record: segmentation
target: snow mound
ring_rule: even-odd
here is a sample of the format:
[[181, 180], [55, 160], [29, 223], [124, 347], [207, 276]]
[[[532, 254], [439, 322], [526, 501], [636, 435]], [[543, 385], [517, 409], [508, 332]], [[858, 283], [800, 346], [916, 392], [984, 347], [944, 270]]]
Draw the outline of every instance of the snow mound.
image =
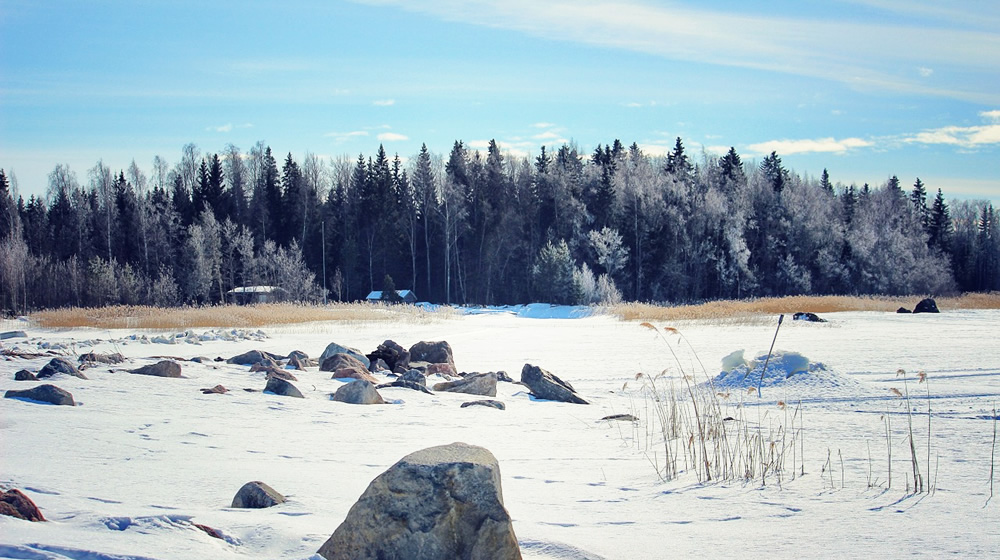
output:
[[[749, 360], [744, 357], [744, 350], [738, 350], [722, 358], [722, 370], [713, 380], [714, 390], [721, 391], [756, 388], [763, 390], [780, 388], [784, 391], [804, 394], [828, 395], [832, 392], [854, 394], [866, 393], [870, 390], [862, 383], [827, 367], [824, 363], [810, 361], [806, 356], [796, 352], [774, 351], [768, 359], [765, 352]], [[765, 361], [767, 366], [764, 372]]]

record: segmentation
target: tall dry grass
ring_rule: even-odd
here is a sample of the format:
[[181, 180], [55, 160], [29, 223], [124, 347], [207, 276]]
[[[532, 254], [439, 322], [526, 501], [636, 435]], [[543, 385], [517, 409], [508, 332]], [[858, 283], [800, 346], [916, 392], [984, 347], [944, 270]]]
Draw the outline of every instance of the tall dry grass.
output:
[[113, 306], [97, 308], [70, 308], [37, 312], [30, 315], [29, 320], [38, 326], [50, 328], [69, 328], [88, 327], [114, 329], [120, 328], [139, 329], [238, 328], [259, 328], [269, 326], [331, 321], [346, 322], [369, 321], [427, 321], [451, 316], [454, 312], [446, 308], [432, 312], [414, 306], [364, 302], [347, 304], [309, 305], [282, 303], [247, 305], [228, 305], [201, 307], [162, 308], [146, 306]]
[[[777, 298], [764, 298], [749, 300], [723, 300], [694, 305], [666, 306], [641, 303], [625, 303], [604, 308], [605, 312], [626, 321], [663, 321], [712, 320], [721, 322], [738, 321], [752, 321], [764, 316], [802, 312], [810, 312], [818, 314], [849, 311], [871, 311], [894, 312], [900, 307], [911, 309], [925, 296], [790, 296]], [[1000, 292], [972, 293], [959, 296], [934, 298], [941, 311], [960, 309], [1000, 309]]]

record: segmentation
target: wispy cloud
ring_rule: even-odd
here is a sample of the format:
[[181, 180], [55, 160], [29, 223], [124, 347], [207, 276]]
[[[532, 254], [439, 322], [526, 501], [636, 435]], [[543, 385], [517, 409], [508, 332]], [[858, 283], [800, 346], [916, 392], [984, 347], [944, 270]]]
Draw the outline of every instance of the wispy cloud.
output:
[[377, 139], [380, 141], [386, 142], [405, 141], [409, 139], [408, 136], [401, 134], [393, 132], [385, 132], [377, 135]]
[[340, 132], [329, 132], [324, 134], [323, 136], [329, 138], [333, 138], [337, 144], [343, 143], [355, 138], [370, 136], [368, 132], [363, 130], [358, 131]]
[[393, 99], [384, 99], [380, 100], [375, 100], [372, 104], [379, 107], [386, 107], [395, 105], [396, 101]]
[[931, 145], [948, 145], [968, 149], [1000, 144], [1000, 110], [980, 111], [979, 116], [988, 124], [969, 126], [963, 126], [953, 125], [929, 129], [904, 137], [903, 142]]
[[232, 123], [228, 123], [218, 126], [214, 126], [206, 127], [206, 130], [211, 132], [226, 133], [230, 132], [235, 129], [241, 129], [252, 128], [253, 125], [250, 123], [245, 123], [237, 125], [233, 125]]
[[536, 128], [552, 128], [558, 126], [553, 123], [545, 122], [539, 122], [532, 124], [531, 127]]
[[[355, 0], [360, 2], [395, 6], [452, 21], [512, 30], [552, 40], [567, 41], [640, 52], [670, 59], [778, 72], [842, 82], [852, 87], [907, 92], [985, 102], [1000, 99], [994, 80], [985, 78], [1000, 75], [1000, 36], [989, 23], [1000, 20], [998, 7], [976, 4], [977, 18], [960, 18], [961, 9], [941, 10], [940, 3], [867, 0], [866, 4], [878, 4], [880, 9], [895, 12], [916, 4], [917, 15], [891, 23], [868, 23], [837, 15], [836, 3], [807, 17], [761, 15], [760, 11], [711, 10], [694, 3], [655, 3], [638, 0], [607, 2], [572, 0], [510, 0], [503, 2], [484, 0]], [[931, 68], [950, 68], [948, 83], [899, 71], [903, 68]]]
[[873, 146], [873, 142], [859, 138], [851, 138], [837, 139], [830, 137], [817, 139], [774, 140], [753, 144], [747, 147], [749, 151], [755, 154], [768, 154], [773, 151], [783, 155], [788, 155], [808, 153], [831, 153], [836, 154], [845, 153], [854, 149], [863, 148]]

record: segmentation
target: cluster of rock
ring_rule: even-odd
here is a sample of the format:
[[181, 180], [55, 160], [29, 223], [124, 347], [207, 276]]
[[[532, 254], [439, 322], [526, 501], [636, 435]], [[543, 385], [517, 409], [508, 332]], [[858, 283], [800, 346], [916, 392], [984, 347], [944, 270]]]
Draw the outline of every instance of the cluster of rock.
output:
[[912, 314], [923, 313], [938, 313], [940, 312], [934, 299], [930, 298], [925, 298], [918, 303], [911, 312], [910, 310], [904, 307], [897, 308], [897, 313], [905, 314], [914, 313]]

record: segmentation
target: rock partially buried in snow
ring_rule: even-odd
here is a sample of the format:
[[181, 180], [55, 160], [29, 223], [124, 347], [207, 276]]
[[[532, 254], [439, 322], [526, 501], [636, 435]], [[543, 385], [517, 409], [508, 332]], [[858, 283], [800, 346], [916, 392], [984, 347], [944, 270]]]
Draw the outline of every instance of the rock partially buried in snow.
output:
[[454, 368], [455, 364], [452, 349], [449, 343], [445, 341], [422, 341], [415, 344], [409, 349], [410, 361], [416, 361], [427, 362], [432, 364], [439, 363], [448, 363]]
[[939, 313], [939, 310], [934, 299], [930, 298], [925, 298], [919, 302], [916, 306], [913, 311], [914, 314], [921, 313]]
[[355, 380], [344, 385], [337, 390], [332, 396], [332, 400], [349, 404], [384, 404], [384, 401], [372, 383], [366, 380]]
[[369, 371], [370, 362], [366, 363], [361, 361], [354, 355], [346, 353], [336, 353], [321, 360], [319, 367], [320, 371], [325, 371], [334, 372], [342, 368], [356, 368], [360, 370]]
[[27, 399], [33, 401], [53, 404], [56, 405], [75, 406], [75, 402], [71, 393], [51, 384], [46, 384], [23, 390], [7, 390], [4, 397], [9, 398]]
[[496, 396], [497, 378], [496, 373], [491, 372], [487, 373], [475, 373], [469, 374], [459, 380], [435, 384], [432, 389], [436, 391], [462, 393], [485, 396]]
[[483, 400], [471, 401], [462, 403], [460, 408], [465, 408], [473, 406], [481, 406], [493, 408], [500, 410], [505, 410], [505, 404], [500, 401], [489, 399], [485, 399]]
[[0, 515], [4, 515], [32, 522], [44, 522], [45, 518], [37, 507], [30, 498], [17, 489], [11, 489], [0, 494]]
[[321, 355], [318, 361], [321, 366], [321, 370], [326, 371], [333, 371], [331, 370], [323, 370], [321, 365], [325, 362], [327, 358], [339, 353], [347, 354], [362, 362], [365, 368], [370, 367], [370, 360], [357, 349], [348, 347], [335, 343], [330, 343]]
[[260, 481], [252, 481], [243, 485], [234, 497], [231, 507], [236, 508], [262, 509], [274, 506], [286, 502], [285, 497], [266, 484]]
[[91, 352], [79, 356], [79, 362], [83, 365], [105, 364], [111, 365], [123, 363], [127, 360], [121, 353], [107, 354], [102, 354]]
[[34, 381], [38, 379], [34, 374], [27, 370], [22, 369], [16, 372], [14, 377], [15, 381]]
[[72, 362], [65, 358], [57, 357], [52, 359], [37, 373], [37, 378], [41, 379], [54, 376], [58, 374], [70, 375], [82, 379], [88, 379]]
[[279, 395], [300, 398], [304, 398], [304, 395], [290, 382], [277, 376], [270, 376], [269, 374], [267, 383], [264, 391]]
[[173, 378], [180, 378], [182, 370], [180, 364], [171, 360], [163, 360], [154, 364], [150, 364], [133, 370], [129, 370], [130, 373], [142, 375]]
[[319, 550], [318, 554], [328, 560], [352, 559], [505, 560], [522, 558], [510, 517], [503, 504], [499, 466], [495, 457], [484, 448], [460, 442], [421, 450], [406, 456], [372, 481], [366, 490], [350, 510], [345, 520]]
[[562, 380], [558, 377], [543, 369], [526, 363], [521, 370], [521, 382], [528, 387], [536, 398], [577, 404], [590, 404], [577, 395], [575, 390], [569, 383]]

